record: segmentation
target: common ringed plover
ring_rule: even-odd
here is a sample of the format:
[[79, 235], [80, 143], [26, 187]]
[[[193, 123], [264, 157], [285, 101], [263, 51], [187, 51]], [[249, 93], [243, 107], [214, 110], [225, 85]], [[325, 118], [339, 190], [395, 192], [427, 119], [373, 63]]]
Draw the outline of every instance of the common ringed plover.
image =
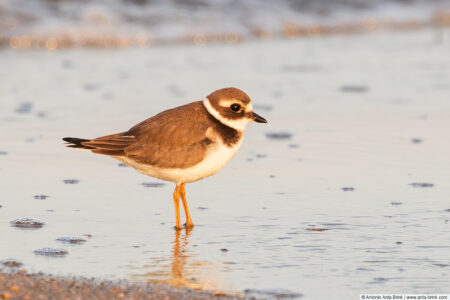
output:
[[266, 119], [253, 112], [251, 100], [246, 93], [236, 88], [231, 87], [218, 90], [210, 94], [202, 101], [198, 101], [164, 111], [139, 123], [127, 131], [92, 139], [87, 139], [67, 137], [62, 139], [71, 147], [88, 150], [94, 153], [111, 156], [134, 168], [141, 173], [167, 181], [173, 181], [176, 185], [173, 195], [176, 218], [176, 229], [181, 229], [180, 221], [179, 202], [180, 196], [182, 201], [186, 217], [186, 228], [194, 225], [189, 212], [185, 194], [185, 184], [196, 181], [216, 173], [228, 163], [240, 148], [246, 126], [251, 122], [267, 123]]

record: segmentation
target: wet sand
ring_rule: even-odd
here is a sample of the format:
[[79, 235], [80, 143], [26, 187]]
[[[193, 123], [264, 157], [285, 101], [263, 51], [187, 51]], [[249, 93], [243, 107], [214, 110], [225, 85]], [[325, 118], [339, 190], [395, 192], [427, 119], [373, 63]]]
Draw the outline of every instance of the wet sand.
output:
[[[450, 189], [450, 142], [447, 131], [450, 126], [450, 34], [448, 28], [417, 31], [306, 39], [258, 41], [234, 45], [181, 46], [115, 50], [72, 49], [67, 51], [0, 50], [0, 191], [0, 259], [15, 258], [29, 271], [62, 276], [81, 276], [144, 283], [149, 280], [177, 287], [243, 293], [247, 290], [257, 295], [302, 295], [306, 299], [352, 299], [365, 292], [447, 293], [449, 279]], [[269, 120], [268, 124], [250, 124], [242, 147], [233, 160], [217, 175], [186, 186], [187, 197], [195, 227], [191, 230], [174, 231], [173, 185], [149, 178], [109, 158], [64, 147], [61, 138], [67, 136], [90, 138], [124, 130], [165, 109], [201, 99], [214, 89], [236, 85], [253, 98], [255, 111]]]
[[14, 299], [31, 300], [38, 299], [42, 300], [51, 299], [89, 299], [93, 300], [122, 299], [161, 299], [161, 300], [174, 299], [242, 299], [237, 296], [230, 296], [223, 293], [216, 292], [200, 291], [184, 288], [178, 288], [167, 285], [147, 283], [148, 284], [131, 284], [125, 281], [121, 282], [103, 281], [79, 277], [79, 278], [66, 278], [46, 276], [42, 274], [29, 274], [22, 272], [15, 273], [0, 273], [0, 299]]

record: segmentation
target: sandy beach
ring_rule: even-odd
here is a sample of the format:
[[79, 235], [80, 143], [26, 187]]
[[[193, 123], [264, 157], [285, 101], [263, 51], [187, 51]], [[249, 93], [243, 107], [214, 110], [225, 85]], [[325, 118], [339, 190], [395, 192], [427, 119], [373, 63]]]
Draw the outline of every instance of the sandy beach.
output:
[[[447, 27], [393, 32], [381, 31], [358, 35], [337, 35], [311, 38], [258, 40], [234, 45], [216, 44], [113, 49], [72, 48], [62, 51], [0, 49], [0, 184], [0, 261], [11, 258], [20, 261], [29, 272], [50, 274], [54, 277], [1, 273], [0, 294], [27, 295], [33, 300], [44, 292], [27, 288], [36, 283], [43, 284], [53, 295], [75, 299], [80, 296], [71, 285], [81, 286], [77, 291], [107, 297], [124, 281], [123, 299], [161, 299], [141, 296], [160, 288], [162, 300], [187, 294], [202, 299], [224, 294], [253, 295], [260, 298], [276, 298], [280, 295], [305, 299], [355, 299], [361, 293], [403, 292], [408, 293], [448, 293], [450, 234], [450, 140], [448, 136], [450, 125], [450, 31]], [[253, 100], [255, 111], [269, 121], [268, 125], [250, 124], [242, 147], [230, 164], [214, 176], [186, 186], [195, 228], [175, 232], [172, 197], [173, 185], [147, 177], [109, 158], [64, 147], [61, 138], [67, 136], [90, 138], [124, 130], [165, 109], [202, 99], [212, 91], [227, 86], [236, 86], [246, 91]], [[68, 276], [96, 279], [72, 281]], [[97, 284], [103, 280], [114, 282], [103, 287]], [[161, 285], [147, 286], [148, 281]]]
[[195, 299], [242, 299], [237, 296], [228, 296], [222, 293], [207, 292], [194, 290], [185, 288], [176, 288], [169, 285], [153, 284], [131, 284], [127, 282], [114, 282], [104, 281], [82, 278], [69, 278], [51, 277], [39, 274], [28, 274], [21, 272], [11, 274], [0, 273], [0, 299], [39, 299], [43, 300], [48, 299], [90, 299], [94, 300], [111, 299]]

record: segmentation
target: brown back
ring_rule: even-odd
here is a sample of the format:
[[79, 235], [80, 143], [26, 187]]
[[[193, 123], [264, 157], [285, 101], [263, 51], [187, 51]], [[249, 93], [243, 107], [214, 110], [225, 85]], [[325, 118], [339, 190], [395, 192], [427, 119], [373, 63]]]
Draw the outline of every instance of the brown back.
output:
[[[201, 101], [197, 101], [192, 103], [162, 112], [136, 125], [123, 135], [134, 136], [135, 142], [125, 149], [126, 156], [138, 162], [152, 165], [158, 167], [175, 168], [195, 165], [204, 157], [208, 146], [213, 142], [205, 134], [211, 123], [208, 118], [208, 114]], [[195, 123], [191, 120], [199, 120]]]

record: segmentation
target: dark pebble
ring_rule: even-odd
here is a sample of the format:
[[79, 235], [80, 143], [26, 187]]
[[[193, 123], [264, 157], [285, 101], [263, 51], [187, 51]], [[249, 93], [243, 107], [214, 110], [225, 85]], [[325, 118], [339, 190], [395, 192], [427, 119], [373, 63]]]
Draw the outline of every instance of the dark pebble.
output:
[[355, 270], [359, 271], [373, 271], [373, 269], [360, 267]]
[[157, 187], [161, 187], [165, 185], [165, 183], [155, 182], [144, 182], [140, 184], [145, 187], [153, 187], [153, 188]]
[[22, 219], [17, 219], [10, 222], [11, 226], [19, 228], [27, 228], [25, 229], [31, 228], [35, 228], [35, 229], [43, 227], [45, 224], [45, 223], [34, 219], [26, 218], [20, 218]]
[[61, 237], [56, 239], [56, 240], [66, 244], [81, 244], [87, 241], [86, 240], [86, 239], [80, 237], [76, 237], [76, 236], [74, 237]]
[[78, 184], [79, 182], [79, 180], [75, 179], [66, 179], [62, 181], [66, 184]]
[[16, 109], [15, 111], [16, 113], [25, 114], [30, 112], [32, 108], [33, 104], [29, 102], [27, 102], [20, 104]]
[[68, 251], [64, 249], [58, 248], [42, 248], [40, 249], [34, 251], [34, 252], [36, 255], [49, 256], [57, 257], [64, 256], [68, 254]]
[[418, 187], [423, 188], [433, 187], [435, 185], [431, 183], [417, 182], [412, 183], [408, 184], [416, 188]]
[[6, 155], [9, 153], [6, 151], [0, 151], [0, 155]]
[[124, 163], [118, 163], [118, 166], [121, 167], [129, 167]]
[[412, 137], [411, 142], [415, 144], [423, 142], [422, 141], [422, 139], [420, 138], [413, 138]]
[[384, 282], [389, 280], [387, 278], [379, 277], [378, 277], [373, 279], [375, 280], [373, 281], [378, 282]]
[[391, 205], [395, 206], [398, 205], [402, 205], [402, 202], [391, 202]]
[[436, 264], [432, 264], [439, 267], [449, 267], [450, 265], [448, 264], [438, 263], [434, 263]]
[[266, 137], [273, 140], [287, 140], [292, 138], [292, 134], [287, 132], [274, 132], [270, 133], [266, 133]]
[[269, 175], [269, 178], [275, 178], [277, 176], [273, 175]]
[[34, 195], [34, 199], [40, 200], [44, 200], [46, 199], [50, 197], [47, 195]]
[[404, 244], [400, 241], [399, 241], [395, 243], [399, 245], [400, 244]]
[[344, 191], [353, 191], [356, 189], [353, 187], [342, 187], [341, 189]]
[[19, 261], [15, 259], [13, 259], [9, 258], [11, 259], [6, 259], [1, 261], [1, 264], [7, 267], [15, 268], [16, 267], [21, 267], [23, 264]]
[[[449, 212], [450, 212], [450, 209], [447, 209], [444, 211]], [[0, 207], [1, 207], [1, 206], [0, 205]]]
[[364, 93], [368, 91], [368, 87], [364, 86], [352, 85], [348, 85], [346, 86], [342, 86], [341, 89], [342, 92], [351, 93]]
[[220, 249], [220, 251], [224, 252], [228, 252], [229, 250], [225, 248], [221, 248], [223, 249]]
[[206, 210], [209, 208], [205, 207], [197, 207], [197, 209], [202, 210]]

